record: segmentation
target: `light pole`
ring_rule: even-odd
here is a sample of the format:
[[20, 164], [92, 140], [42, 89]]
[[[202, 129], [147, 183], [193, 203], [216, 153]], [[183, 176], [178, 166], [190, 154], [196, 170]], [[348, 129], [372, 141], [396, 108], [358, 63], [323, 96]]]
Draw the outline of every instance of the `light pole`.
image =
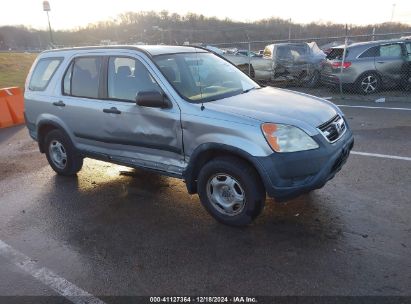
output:
[[396, 5], [396, 3], [393, 3], [392, 7], [391, 22], [393, 22], [394, 18], [395, 9]]
[[49, 30], [50, 39], [50, 43], [53, 47], [54, 43], [52, 32], [49, 16], [49, 11], [51, 10], [50, 5], [48, 1], [43, 1], [43, 11], [45, 11], [47, 15]]

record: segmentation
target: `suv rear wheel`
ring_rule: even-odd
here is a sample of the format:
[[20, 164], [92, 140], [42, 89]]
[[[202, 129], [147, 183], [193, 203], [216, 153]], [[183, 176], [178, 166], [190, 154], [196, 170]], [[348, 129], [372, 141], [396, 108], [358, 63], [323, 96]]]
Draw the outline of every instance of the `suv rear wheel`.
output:
[[46, 135], [45, 142], [45, 151], [47, 159], [50, 165], [55, 172], [61, 175], [69, 176], [74, 175], [81, 170], [83, 163], [83, 159], [75, 150], [75, 149], [67, 135], [60, 130], [56, 129], [51, 131]]
[[357, 88], [361, 93], [366, 94], [372, 94], [379, 91], [381, 89], [382, 85], [381, 79], [377, 74], [372, 72], [370, 72], [363, 74], [357, 81]]
[[243, 226], [249, 224], [260, 214], [263, 209], [265, 200], [265, 190], [257, 173], [250, 165], [240, 159], [233, 157], [219, 157], [207, 163], [201, 170], [198, 179], [198, 191], [201, 202], [205, 208], [215, 219], [224, 224], [236, 226]]

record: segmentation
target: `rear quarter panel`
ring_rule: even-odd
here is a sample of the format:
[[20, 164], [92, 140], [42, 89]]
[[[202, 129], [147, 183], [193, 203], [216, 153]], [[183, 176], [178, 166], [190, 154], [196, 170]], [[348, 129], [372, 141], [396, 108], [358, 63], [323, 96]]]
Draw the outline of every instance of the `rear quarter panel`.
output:
[[[55, 93], [56, 88], [60, 90], [61, 76], [64, 72], [67, 65], [68, 59], [64, 52], [54, 53], [45, 52], [39, 55], [33, 64], [27, 77], [26, 82], [26, 86], [24, 94], [25, 112], [26, 118], [28, 123], [35, 124], [37, 129], [39, 123], [43, 118], [49, 120], [58, 121], [56, 114], [58, 114], [58, 108], [53, 106], [52, 103], [59, 100]], [[29, 89], [29, 83], [35, 68], [39, 60], [43, 59], [45, 58], [61, 58], [61, 62], [54, 74], [45, 90], [41, 91], [33, 91]]]

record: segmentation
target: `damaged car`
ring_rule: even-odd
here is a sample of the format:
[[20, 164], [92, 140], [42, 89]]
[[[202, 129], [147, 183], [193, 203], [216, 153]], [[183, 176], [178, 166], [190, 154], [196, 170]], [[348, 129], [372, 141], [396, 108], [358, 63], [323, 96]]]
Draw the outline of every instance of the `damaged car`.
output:
[[112, 46], [75, 48], [45, 51], [38, 56], [27, 77], [25, 95], [25, 120], [30, 136], [38, 142], [40, 152], [44, 153], [52, 169], [59, 175], [72, 176], [81, 170], [85, 157], [150, 171], [183, 180], [190, 194], [198, 193], [202, 205], [217, 220], [228, 225], [240, 226], [249, 224], [263, 211], [266, 195], [283, 201], [322, 187], [337, 174], [347, 160], [354, 143], [353, 135], [343, 114], [337, 106], [323, 99], [287, 90], [260, 86], [228, 61], [204, 49], [196, 47], [143, 45], [145, 46]]
[[240, 56], [233, 54], [223, 54], [225, 58], [239, 67], [248, 74], [247, 69], [251, 71], [250, 75], [254, 79], [261, 82], [292, 82], [295, 84], [308, 87], [315, 87], [320, 83], [322, 62], [324, 61], [326, 56], [324, 52], [319, 48], [315, 42], [310, 43], [279, 43], [268, 45], [264, 48], [263, 56]]

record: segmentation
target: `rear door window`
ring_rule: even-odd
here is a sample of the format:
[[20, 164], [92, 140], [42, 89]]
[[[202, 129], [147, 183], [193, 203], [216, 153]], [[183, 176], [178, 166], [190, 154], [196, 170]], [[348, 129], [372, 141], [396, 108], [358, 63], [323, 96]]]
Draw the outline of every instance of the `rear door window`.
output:
[[74, 60], [68, 69], [64, 78], [63, 83], [63, 93], [66, 95], [70, 95], [78, 97], [93, 98], [98, 98], [99, 85], [101, 73], [102, 57], [79, 57]]
[[387, 45], [381, 45], [380, 48], [380, 57], [394, 57], [398, 58], [402, 57], [402, 49], [400, 44], [389, 44]]
[[39, 60], [35, 68], [31, 77], [29, 85], [29, 89], [33, 91], [44, 91], [47, 87], [49, 83], [60, 64], [63, 58], [45, 58]]

